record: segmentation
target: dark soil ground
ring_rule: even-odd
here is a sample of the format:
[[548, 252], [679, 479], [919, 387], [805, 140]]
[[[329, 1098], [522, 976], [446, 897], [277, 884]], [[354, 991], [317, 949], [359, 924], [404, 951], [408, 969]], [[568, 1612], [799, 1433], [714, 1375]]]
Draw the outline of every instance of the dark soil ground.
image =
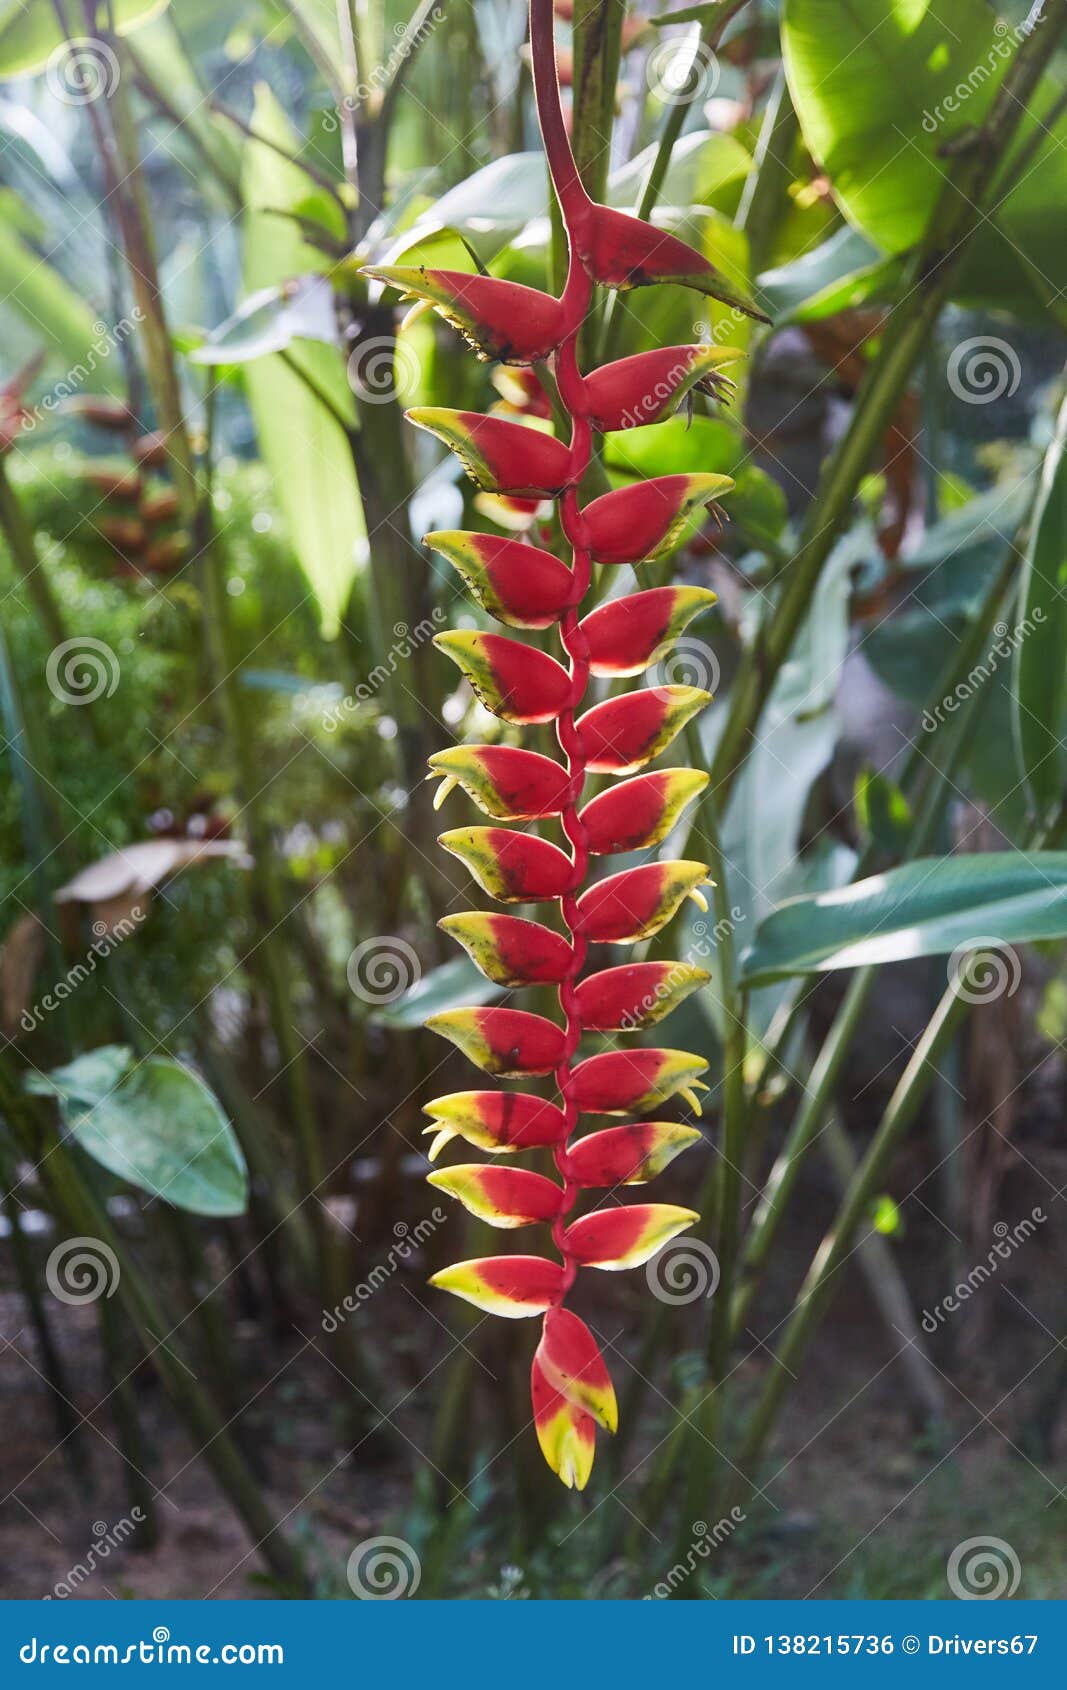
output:
[[[997, 1179], [991, 1226], [1014, 1225], [1037, 1209], [1046, 1217], [959, 1312], [936, 1324], [929, 1351], [948, 1411], [941, 1433], [920, 1426], [896, 1349], [874, 1309], [855, 1259], [778, 1432], [767, 1468], [764, 1496], [699, 1566], [703, 1594], [821, 1598], [947, 1596], [946, 1565], [954, 1546], [971, 1537], [1000, 1539], [1019, 1560], [1018, 1596], [1049, 1598], [1067, 1594], [1067, 1441], [1063, 1199], [1067, 1151], [1057, 1142], [1059, 1075], [1048, 1097], [1033, 1089]], [[49, 1313], [84, 1423], [81, 1440], [94, 1480], [74, 1475], [50, 1414], [34, 1340], [19, 1295], [9, 1284], [1, 1296], [0, 1558], [4, 1598], [70, 1593], [76, 1599], [243, 1597], [274, 1593], [248, 1538], [174, 1423], [155, 1378], [140, 1370], [136, 1387], [159, 1531], [153, 1547], [143, 1526], [126, 1533], [131, 1501], [116, 1447], [120, 1438], [101, 1378], [95, 1311], [50, 1302]], [[415, 1306], [416, 1279], [383, 1289], [374, 1315], [400, 1344], [399, 1424], [411, 1454], [373, 1463], [347, 1459], [335, 1373], [296, 1333], [286, 1342], [246, 1321], [236, 1337], [240, 1377], [249, 1405], [236, 1431], [245, 1455], [262, 1465], [269, 1497], [309, 1554], [322, 1596], [346, 1597], [345, 1565], [354, 1545], [381, 1532], [419, 1538], [414, 1475], [428, 1472], [421, 1455], [443, 1382], [440, 1370], [409, 1391], [403, 1351], [443, 1336]], [[673, 1540], [657, 1517], [633, 1527], [631, 1553], [617, 1524], [600, 1531], [596, 1470], [589, 1491], [574, 1507], [551, 1555], [529, 1565], [488, 1527], [510, 1502], [495, 1502], [462, 1531], [434, 1578], [436, 1595], [642, 1595], [665, 1577], [676, 1555]], [[954, 1245], [943, 1221], [929, 1133], [905, 1155], [893, 1181], [901, 1212], [891, 1246], [919, 1312], [933, 1307], [1001, 1233]], [[767, 1367], [766, 1346], [825, 1224], [831, 1194], [824, 1169], [812, 1162], [787, 1247], [752, 1318], [750, 1354], [738, 1373], [740, 1401], [752, 1398]], [[623, 1487], [626, 1504], [640, 1511], [640, 1469]], [[506, 1486], [512, 1451], [502, 1452], [489, 1472]]]

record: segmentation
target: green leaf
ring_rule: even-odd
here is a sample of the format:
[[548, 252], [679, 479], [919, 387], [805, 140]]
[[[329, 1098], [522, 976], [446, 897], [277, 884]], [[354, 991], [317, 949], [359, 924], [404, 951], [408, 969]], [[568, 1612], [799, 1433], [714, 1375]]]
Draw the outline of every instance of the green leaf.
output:
[[[42, 70], [66, 38], [58, 20], [53, 0], [0, 0], [0, 81]], [[110, 17], [115, 31], [121, 35], [129, 33], [165, 9], [169, 0], [111, 0]], [[72, 5], [69, 14], [72, 26], [77, 32], [80, 8]], [[95, 54], [97, 49], [92, 45], [88, 50]]]
[[257, 292], [245, 300], [231, 316], [209, 334], [203, 345], [191, 354], [191, 361], [206, 365], [242, 363], [285, 349], [296, 339], [312, 340], [336, 347], [340, 344], [330, 283], [322, 275], [307, 275]]
[[[486, 263], [530, 222], [548, 216], [548, 180], [544, 156], [539, 152], [507, 154], [471, 174], [423, 211], [408, 229], [371, 254], [376, 263], [389, 264], [428, 262], [443, 266], [448, 261], [432, 248], [445, 235], [452, 239], [462, 235]], [[431, 256], [425, 258], [421, 249], [430, 242]]]
[[[275, 353], [255, 360], [244, 372], [261, 454], [268, 468], [298, 558], [318, 602], [325, 638], [337, 633], [367, 539], [363, 511], [349, 446], [337, 418], [308, 385], [326, 394], [342, 416], [352, 413], [352, 399], [340, 350], [306, 341], [293, 345], [286, 354], [306, 373], [306, 382]], [[244, 221], [243, 279], [252, 294], [316, 269], [322, 259], [293, 226], [265, 209], [295, 208], [307, 198], [307, 182], [303, 172], [266, 146], [250, 140], [245, 148], [244, 181], [248, 209]], [[263, 84], [257, 89], [252, 122], [254, 130], [292, 151], [297, 140], [275, 96]]]
[[47, 1075], [29, 1077], [26, 1090], [57, 1095], [64, 1128], [93, 1159], [121, 1179], [177, 1207], [197, 1214], [218, 1216], [242, 1214], [247, 1204], [247, 1173], [241, 1149], [215, 1095], [195, 1073], [171, 1059], [153, 1056], [135, 1063], [128, 1048], [109, 1045], [90, 1052]]
[[916, 860], [836, 891], [794, 899], [780, 906], [758, 926], [755, 941], [742, 959], [744, 978], [753, 985], [791, 976], [907, 959], [1067, 936], [1067, 852], [1001, 852]]
[[1067, 399], [1059, 412], [1055, 434], [1045, 459], [1019, 591], [1018, 620], [1012, 635], [1015, 653], [1013, 699], [1014, 734], [1021, 768], [1035, 811], [1043, 816], [1062, 794], [1064, 779], [1064, 733], [1067, 722], [1067, 450]]
[[[710, 203], [723, 188], [744, 179], [752, 168], [752, 156], [739, 141], [727, 133], [704, 129], [683, 136], [675, 143], [659, 195], [660, 203], [675, 205], [698, 205]], [[614, 172], [608, 180], [606, 202], [618, 208], [636, 208], [650, 167], [658, 150], [655, 142]]]
[[857, 306], [889, 297], [902, 271], [902, 260], [884, 255], [858, 231], [845, 225], [819, 246], [781, 268], [764, 272], [758, 279], [761, 302], [778, 327], [787, 322], [815, 322]]
[[[67, 385], [71, 391], [119, 390], [123, 380], [117, 339], [106, 323], [96, 318], [75, 290], [15, 232], [9, 221], [0, 228], [0, 295], [28, 321], [32, 344], [44, 342], [50, 352], [68, 366], [67, 382], [54, 384], [56, 398]], [[132, 325], [126, 321], [122, 333], [130, 332]]]
[[[850, 222], [886, 253], [902, 253], [919, 240], [944, 189], [949, 169], [943, 149], [981, 125], [1024, 33], [1002, 23], [982, 0], [805, 0], [786, 0], [782, 30], [783, 55], [790, 88], [807, 144], [832, 181], [835, 195]], [[1058, 275], [1067, 227], [1067, 155], [1052, 135], [1046, 138], [1023, 183], [976, 236], [955, 296], [965, 301], [1033, 307], [1035, 296], [1028, 265], [1046, 279]], [[1059, 91], [1046, 77], [1030, 105], [1043, 118]], [[1015, 140], [1016, 151], [1034, 134], [1039, 119], [1025, 117]]]
[[375, 1011], [371, 1018], [376, 1023], [400, 1030], [421, 1027], [430, 1016], [454, 1008], [482, 1005], [500, 997], [503, 990], [486, 979], [468, 957], [464, 956], [437, 967], [423, 976], [396, 1001]]

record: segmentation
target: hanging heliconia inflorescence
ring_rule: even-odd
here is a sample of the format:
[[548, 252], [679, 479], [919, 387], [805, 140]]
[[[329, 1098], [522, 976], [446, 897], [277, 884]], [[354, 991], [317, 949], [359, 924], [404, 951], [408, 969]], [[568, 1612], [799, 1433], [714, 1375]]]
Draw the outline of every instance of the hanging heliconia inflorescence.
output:
[[[638, 942], [656, 933], [707, 878], [706, 864], [658, 860], [585, 885], [590, 858], [653, 846], [665, 839], [708, 776], [683, 767], [639, 773], [711, 697], [693, 686], [645, 686], [582, 710], [589, 678], [639, 676], [716, 596], [692, 585], [656, 587], [581, 614], [593, 564], [637, 565], [669, 554], [690, 518], [732, 486], [722, 474], [674, 474], [623, 487], [581, 505], [578, 492], [591, 464], [593, 434], [665, 419], [694, 390], [721, 392], [720, 368], [738, 353], [701, 344], [646, 352], [583, 374], [577, 344], [597, 285], [618, 289], [674, 281], [748, 309], [701, 254], [648, 223], [591, 201], [579, 178], [565, 128], [554, 56], [552, 0], [531, 0], [531, 46], [538, 114], [569, 247], [569, 270], [561, 298], [490, 276], [426, 268], [370, 268], [370, 275], [441, 312], [485, 358], [515, 365], [548, 364], [571, 429], [568, 443], [520, 421], [440, 408], [413, 410], [409, 418], [447, 442], [483, 492], [531, 504], [558, 500], [559, 526], [572, 554], [566, 564], [533, 540], [471, 532], [435, 533], [426, 539], [453, 564], [485, 611], [510, 628], [558, 631], [566, 663], [501, 634], [463, 630], [437, 636], [486, 708], [508, 723], [554, 725], [564, 762], [514, 746], [456, 746], [430, 758], [441, 800], [458, 784], [495, 823], [557, 818], [570, 848], [499, 825], [458, 828], [441, 837], [486, 891], [503, 903], [559, 901], [566, 938], [536, 922], [482, 911], [449, 916], [441, 924], [498, 986], [555, 985], [564, 1024], [506, 1006], [462, 1009], [436, 1015], [428, 1023], [488, 1074], [509, 1078], [554, 1075], [559, 1101], [497, 1090], [464, 1091], [431, 1102], [432, 1159], [456, 1136], [492, 1154], [551, 1149], [559, 1182], [532, 1171], [464, 1163], [434, 1172], [430, 1181], [498, 1228], [547, 1224], [558, 1260], [530, 1253], [494, 1256], [459, 1263], [435, 1274], [431, 1282], [494, 1314], [544, 1317], [531, 1372], [533, 1416], [544, 1457], [566, 1485], [583, 1489], [592, 1467], [596, 1423], [613, 1432], [618, 1416], [612, 1382], [591, 1329], [565, 1305], [580, 1266], [617, 1270], [640, 1265], [698, 1217], [691, 1210], [665, 1204], [611, 1205], [570, 1219], [580, 1192], [645, 1183], [700, 1135], [693, 1127], [645, 1118], [676, 1093], [696, 1108], [703, 1058], [674, 1049], [613, 1049], [576, 1061], [582, 1033], [635, 1032], [656, 1023], [708, 976], [689, 963], [645, 961], [581, 976], [589, 944]], [[638, 1115], [638, 1122], [573, 1138], [581, 1115]], [[582, 803], [586, 773], [630, 777]]]

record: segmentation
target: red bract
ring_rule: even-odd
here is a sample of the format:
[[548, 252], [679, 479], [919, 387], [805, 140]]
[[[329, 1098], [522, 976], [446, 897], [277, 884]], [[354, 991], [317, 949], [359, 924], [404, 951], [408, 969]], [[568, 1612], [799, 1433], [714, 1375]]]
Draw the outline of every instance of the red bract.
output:
[[614, 677], [635, 675], [645, 670], [655, 659], [701, 612], [716, 602], [716, 595], [708, 589], [691, 586], [669, 586], [649, 590], [609, 602], [587, 616], [580, 625], [588, 644], [590, 675]]
[[[531, 525], [543, 540], [551, 532], [538, 501], [556, 498], [567, 563], [530, 542], [464, 531], [431, 534], [427, 541], [452, 562], [486, 612], [512, 629], [558, 629], [563, 662], [516, 639], [482, 631], [446, 632], [436, 642], [460, 667], [485, 707], [506, 722], [554, 723], [560, 758], [502, 745], [454, 746], [430, 759], [442, 802], [457, 784], [493, 819], [558, 818], [566, 848], [535, 835], [495, 826], [456, 827], [441, 838], [485, 890], [502, 902], [555, 902], [563, 927], [476, 910], [447, 916], [441, 923], [496, 986], [556, 985], [560, 1020], [502, 1007], [449, 1010], [427, 1023], [491, 1075], [554, 1076], [557, 1101], [493, 1090], [451, 1093], [428, 1105], [431, 1161], [455, 1138], [495, 1155], [552, 1147], [557, 1175], [463, 1161], [434, 1171], [433, 1184], [497, 1227], [549, 1224], [558, 1262], [535, 1256], [490, 1257], [445, 1268], [432, 1282], [493, 1313], [546, 1316], [530, 1374], [534, 1423], [544, 1457], [567, 1486], [584, 1487], [592, 1467], [596, 1426], [616, 1429], [616, 1397], [595, 1334], [565, 1304], [579, 1268], [621, 1269], [638, 1265], [698, 1217], [673, 1205], [606, 1205], [574, 1218], [580, 1191], [646, 1182], [700, 1135], [693, 1128], [646, 1116], [677, 1095], [698, 1112], [704, 1058], [671, 1048], [606, 1049], [580, 1060], [584, 1033], [613, 1034], [653, 1025], [708, 978], [703, 970], [681, 962], [648, 961], [584, 972], [590, 942], [632, 942], [657, 932], [689, 895], [701, 903], [706, 864], [686, 861], [647, 863], [586, 886], [590, 857], [656, 845], [708, 780], [700, 771], [664, 768], [619, 781], [584, 803], [586, 773], [622, 776], [654, 759], [710, 695], [689, 686], [646, 687], [598, 701], [588, 696], [590, 677], [640, 675], [715, 597], [704, 588], [661, 586], [581, 614], [596, 562], [627, 565], [665, 557], [731, 481], [718, 474], [677, 474], [627, 486], [580, 504], [596, 432], [659, 422], [694, 390], [722, 392], [721, 367], [737, 354], [696, 345], [653, 351], [586, 373], [578, 365], [578, 337], [593, 304], [593, 282], [624, 288], [670, 278], [753, 310], [698, 253], [646, 223], [591, 202], [577, 174], [558, 97], [550, 0], [531, 0], [531, 48], [539, 119], [571, 256], [560, 299], [484, 277], [424, 269], [375, 271], [384, 282], [433, 305], [488, 355], [523, 364], [548, 357], [568, 439], [533, 424], [449, 409], [418, 409], [410, 417], [452, 447], [482, 491], [476, 508], [502, 526]], [[518, 415], [545, 414], [544, 388], [526, 371], [505, 390]], [[633, 1113], [639, 1121], [575, 1138], [580, 1116]]]
[[623, 291], [657, 282], [672, 282], [696, 289], [765, 322], [770, 321], [701, 254], [676, 237], [630, 215], [602, 205], [590, 207], [586, 219], [578, 221], [577, 236], [578, 257], [594, 281]]
[[472, 480], [483, 491], [525, 496], [554, 497], [572, 480], [571, 455], [567, 448], [542, 429], [471, 412], [427, 407], [409, 410], [407, 419], [437, 436], [457, 454]]
[[404, 297], [424, 300], [461, 331], [482, 358], [525, 365], [546, 358], [564, 336], [564, 317], [560, 301], [552, 296], [519, 284], [468, 273], [421, 267], [408, 268], [368, 267], [367, 273], [400, 291]]
[[720, 373], [721, 367], [737, 360], [742, 355], [733, 349], [698, 344], [661, 349], [639, 354], [608, 365], [586, 377], [586, 385], [590, 403], [590, 422], [601, 431], [620, 430], [655, 423], [671, 416], [689, 392], [696, 390], [717, 398], [729, 394], [733, 385]]
[[570, 572], [558, 558], [529, 544], [492, 535], [459, 531], [430, 533], [424, 540], [449, 560], [483, 608], [502, 623], [517, 628], [546, 629], [560, 618], [572, 587]]
[[679, 542], [690, 519], [732, 486], [731, 478], [714, 474], [677, 474], [637, 483], [601, 496], [582, 512], [587, 546], [597, 562], [614, 565], [652, 562], [670, 554]]

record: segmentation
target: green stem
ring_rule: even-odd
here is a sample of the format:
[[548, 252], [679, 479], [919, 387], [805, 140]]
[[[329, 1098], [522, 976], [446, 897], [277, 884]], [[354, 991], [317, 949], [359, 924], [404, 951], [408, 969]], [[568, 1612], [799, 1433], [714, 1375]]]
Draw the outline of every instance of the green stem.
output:
[[782, 1402], [832, 1296], [834, 1277], [849, 1255], [855, 1235], [883, 1181], [895, 1151], [912, 1122], [943, 1052], [947, 1049], [968, 1006], [960, 992], [966, 987], [966, 977], [959, 987], [948, 988], [912, 1056], [805, 1279], [738, 1454], [735, 1467], [746, 1477], [735, 1483], [740, 1502], [752, 1487], [748, 1477], [756, 1468]]
[[64, 643], [67, 637], [67, 630], [61, 613], [38, 557], [33, 532], [8, 477], [4, 456], [0, 452], [0, 527], [19, 576], [25, 585], [43, 631], [53, 648]]
[[[739, 1333], [764, 1271], [781, 1221], [798, 1179], [807, 1150], [819, 1132], [843, 1066], [879, 974], [877, 967], [860, 968], [851, 978], [842, 1003], [811, 1070], [803, 1100], [757, 1206], [745, 1252], [742, 1281], [734, 1297], [732, 1315], [733, 1334]], [[956, 718], [955, 732], [938, 734], [939, 761], [929, 769], [929, 779], [915, 812], [901, 859], [905, 862], [921, 854], [932, 838], [944, 806], [952, 792], [949, 771], [957, 766], [967, 743], [977, 729], [983, 699], [975, 699], [964, 716]], [[1017, 565], [1017, 551], [1013, 545], [989, 591], [981, 613], [975, 617], [938, 682], [935, 701], [952, 694], [958, 679], [967, 675], [984, 649]], [[919, 766], [923, 755], [916, 743], [905, 762], [904, 781]], [[859, 879], [870, 867], [873, 851], [864, 852], [856, 871]], [[803, 1013], [802, 1001], [794, 1008], [797, 1016]]]
[[745, 232], [748, 241], [749, 271], [754, 283], [762, 270], [770, 263], [777, 233], [788, 205], [788, 189], [792, 176], [792, 154], [800, 127], [783, 69], [780, 69], [765, 114], [754, 156], [753, 170], [746, 182], [736, 218], [737, 226]]

